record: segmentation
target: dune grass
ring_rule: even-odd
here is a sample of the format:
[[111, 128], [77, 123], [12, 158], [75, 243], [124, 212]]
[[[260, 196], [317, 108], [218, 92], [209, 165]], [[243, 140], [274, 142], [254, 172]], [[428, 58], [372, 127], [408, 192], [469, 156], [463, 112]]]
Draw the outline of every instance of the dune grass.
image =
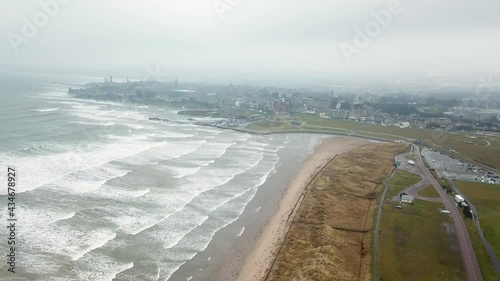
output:
[[370, 144], [340, 155], [319, 173], [307, 188], [307, 192], [272, 268], [267, 280], [280, 281], [306, 280], [311, 281], [361, 280], [371, 280], [371, 259], [372, 231], [377, 202], [383, 179], [388, 176], [394, 167], [393, 155], [405, 151], [407, 145], [394, 144]]

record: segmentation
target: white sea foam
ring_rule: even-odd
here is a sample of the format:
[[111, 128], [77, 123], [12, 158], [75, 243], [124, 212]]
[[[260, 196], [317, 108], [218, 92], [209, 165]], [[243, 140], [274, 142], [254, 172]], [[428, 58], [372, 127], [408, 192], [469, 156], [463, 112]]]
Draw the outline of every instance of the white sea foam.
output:
[[74, 217], [77, 214], [74, 212], [72, 212], [68, 214], [56, 219], [55, 221], [51, 222], [52, 223], [58, 222], [59, 221], [68, 220]]
[[[222, 185], [226, 184], [238, 174], [240, 174], [251, 168], [256, 166], [260, 160], [259, 158], [256, 163], [250, 163], [251, 167], [246, 167], [242, 164], [237, 168], [230, 169], [226, 168], [215, 168], [208, 171], [201, 171], [190, 178], [185, 185], [191, 187], [188, 189], [181, 189], [176, 196], [174, 191], [171, 191], [163, 196], [155, 196], [155, 199], [171, 207], [175, 206], [176, 210], [172, 213], [169, 214], [155, 224], [162, 226], [163, 229], [171, 229], [164, 226], [167, 223], [171, 223], [174, 218], [178, 216], [192, 215], [186, 207], [190, 203], [201, 194]], [[157, 234], [150, 234], [154, 236], [161, 237], [165, 236], [165, 230], [154, 232]], [[175, 220], [175, 224], [188, 221], [186, 218], [185, 219]], [[154, 224], [144, 230], [152, 228]], [[221, 205], [220, 201], [217, 206]], [[228, 201], [231, 199], [223, 199]]]
[[219, 186], [217, 192], [213, 192], [204, 194], [206, 196], [200, 196], [197, 198], [199, 202], [196, 202], [201, 208], [206, 209], [209, 213], [223, 206], [229, 202], [233, 200], [242, 196], [250, 190], [256, 188], [260, 186], [265, 182], [269, 175], [274, 169], [275, 162], [269, 162], [267, 163], [263, 163], [259, 165], [256, 165], [248, 170], [258, 167], [267, 167], [267, 172], [255, 174], [255, 172], [248, 173], [251, 175], [251, 179], [245, 182], [249, 184], [244, 186], [238, 185], [237, 188], [224, 188], [224, 186]]
[[225, 142], [220, 141], [216, 142], [211, 142], [207, 145], [207, 149], [198, 152], [198, 156], [203, 157], [211, 158], [212, 159], [216, 159], [222, 157], [227, 151], [230, 148], [237, 144], [236, 142]]
[[[87, 210], [52, 210], [54, 214], [41, 214], [49, 224], [49, 228], [42, 225], [26, 236], [26, 246], [30, 251], [52, 253], [74, 258], [78, 280], [110, 280], [117, 277], [120, 273], [132, 268], [134, 264], [115, 260], [103, 254], [116, 245], [128, 248], [127, 239], [122, 239], [123, 234], [142, 234], [132, 239], [153, 238], [152, 242], [160, 240], [169, 251], [158, 250], [158, 255], [167, 258], [169, 262], [159, 262], [158, 272], [148, 272], [153, 279], [166, 280], [183, 264], [199, 252], [205, 249], [218, 231], [237, 220], [260, 186], [268, 176], [271, 164], [276, 160], [274, 153], [281, 149], [282, 145], [267, 145], [269, 138], [189, 125], [169, 124], [155, 124], [146, 120], [140, 113], [132, 113], [121, 120], [119, 111], [109, 110], [110, 106], [92, 102], [87, 106], [76, 105], [69, 110], [71, 115], [84, 118], [81, 122], [103, 125], [110, 122], [143, 131], [154, 129], [163, 133], [155, 135], [127, 135], [105, 139], [105, 143], [94, 143], [91, 149], [74, 149], [67, 152], [39, 157], [18, 157], [22, 163], [31, 163], [32, 167], [22, 168], [30, 171], [30, 178], [24, 178], [27, 187], [47, 181], [51, 183], [33, 193], [41, 194], [47, 190], [63, 195], [68, 192], [68, 202], [80, 201], [90, 204]], [[166, 167], [171, 167], [170, 171], [175, 178], [175, 186], [155, 187], [134, 177], [129, 185], [124, 179], [111, 180], [128, 174], [143, 177], [139, 172], [146, 165], [150, 176]], [[83, 160], [83, 164], [73, 164], [59, 165], [60, 160], [68, 156], [63, 153]], [[96, 208], [95, 202], [108, 202], [101, 199], [114, 199], [113, 204]], [[13, 159], [0, 154], [0, 163]], [[67, 203], [54, 201], [51, 205], [56, 206]], [[179, 143], [180, 138], [191, 138], [186, 142]], [[55, 175], [56, 181], [43, 175]], [[130, 171], [137, 168], [125, 164], [137, 165], [138, 170]], [[102, 229], [103, 222], [110, 229]], [[97, 215], [99, 220], [90, 220]], [[169, 142], [161, 142], [162, 138]]]
[[89, 193], [88, 196], [93, 196], [101, 198], [116, 199], [125, 199], [138, 198], [143, 196], [151, 192], [151, 189], [147, 188], [148, 189], [132, 190], [127, 190], [125, 189], [107, 185], [100, 190], [93, 192]]
[[[157, 196], [156, 199], [160, 201], [178, 205], [182, 204], [181, 209], [191, 202], [199, 195], [224, 185], [238, 175], [242, 174], [251, 169], [257, 167], [264, 156], [261, 154], [256, 154], [250, 155], [245, 159], [231, 158], [232, 162], [228, 162], [224, 167], [215, 167], [213, 168], [207, 167], [190, 176], [185, 182], [180, 184], [181, 193], [174, 197], [176, 198], [175, 202], [170, 202], [171, 198], [163, 198], [163, 196]], [[222, 203], [217, 203], [216, 206], [217, 206]], [[188, 188], [183, 188], [184, 186]]]
[[76, 261], [81, 258], [86, 254], [93, 250], [94, 250], [103, 246], [111, 240], [115, 238], [116, 238], [116, 234], [117, 233], [113, 232], [106, 235], [103, 235], [94, 240], [93, 239], [94, 243], [90, 245], [82, 251], [79, 252], [73, 255], [72, 258], [73, 261]]
[[59, 98], [62, 97], [71, 98], [68, 93], [64, 92], [50, 92], [48, 93], [44, 93], [38, 94], [38, 96], [47, 97], [55, 97]]
[[117, 276], [118, 274], [134, 267], [134, 263], [132, 262], [127, 264], [126, 264], [122, 266], [116, 271], [108, 274], [103, 280], [114, 280]]
[[172, 216], [167, 220], [160, 224], [161, 230], [148, 233], [148, 236], [153, 238], [157, 241], [161, 241], [164, 245], [164, 249], [168, 249], [178, 244], [185, 236], [208, 220], [209, 216], [205, 215], [192, 214], [192, 213], [179, 212]]
[[[19, 255], [23, 257], [23, 265], [24, 263], [23, 271], [27, 273], [43, 276], [49, 275], [56, 276], [58, 272], [63, 265], [54, 263], [51, 256], [46, 254], [41, 254], [30, 252], [23, 252], [20, 247], [19, 251], [20, 251]], [[6, 279], [0, 278], [2, 280], [8, 280]], [[58, 279], [50, 279], [50, 281]], [[15, 280], [14, 278], [9, 280]]]
[[128, 234], [135, 235], [155, 225], [160, 220], [164, 217], [160, 212], [161, 208], [157, 210], [153, 205], [150, 209], [140, 209], [133, 207], [128, 206], [109, 206], [106, 211], [117, 215], [104, 217], [104, 219], [117, 226], [117, 228], [124, 232]]
[[84, 225], [72, 223], [73, 220], [64, 220], [54, 224], [40, 225], [23, 232], [23, 249], [32, 253], [48, 253], [65, 256], [73, 260], [77, 260], [87, 253], [104, 245], [110, 240], [115, 238], [116, 234], [114, 230], [105, 228], [99, 228], [91, 225], [92, 221], [86, 222]]
[[99, 122], [83, 121], [72, 121], [72, 123], [76, 124], [85, 125], [100, 126], [104, 126], [109, 123], [105, 122]]
[[[28, 231], [32, 231], [31, 230], [41, 226], [48, 225], [61, 221], [68, 220], [74, 217], [76, 213], [72, 211], [62, 210], [64, 209], [46, 208], [32, 207], [20, 205], [21, 206], [16, 206], [16, 214], [19, 221], [25, 221], [30, 223], [23, 225], [23, 228]], [[46, 203], [52, 203], [51, 201]]]
[[242, 227], [240, 231], [237, 236], [237, 237], [241, 237], [241, 236], [243, 233], [245, 229], [245, 227]]
[[[30, 176], [22, 178], [22, 189], [17, 190], [20, 193], [38, 188], [55, 182], [60, 180], [64, 181], [66, 176], [75, 177], [79, 180], [87, 180], [83, 175], [91, 169], [101, 167], [109, 162], [139, 154], [151, 148], [163, 145], [163, 143], [144, 141], [138, 140], [133, 137], [115, 143], [109, 144], [96, 143], [90, 150], [86, 149], [79, 149], [55, 154], [45, 155], [37, 155], [21, 157], [5, 154], [0, 158], [0, 164], [4, 166], [11, 165], [21, 167], [25, 170], [30, 172]], [[84, 190], [94, 190], [94, 188], [84, 187], [79, 182], [70, 182], [64, 186], [71, 186], [77, 183]], [[119, 176], [127, 172], [122, 170], [115, 176]], [[7, 190], [1, 190], [0, 195], [5, 194]], [[99, 185], [100, 185], [110, 178], [105, 178]], [[88, 175], [94, 180], [94, 175]], [[99, 171], [104, 173], [107, 171]]]
[[[242, 213], [244, 208], [235, 208], [234, 204], [230, 204], [226, 210], [232, 214], [231, 216], [224, 219], [217, 219], [215, 224], [211, 225], [204, 225], [205, 227], [202, 232], [195, 232], [198, 228], [191, 232], [174, 247], [184, 249], [186, 254], [183, 257], [184, 261], [180, 261], [176, 266], [165, 269], [166, 275], [166, 281], [183, 265], [189, 260], [193, 258], [196, 254], [205, 250], [208, 246], [217, 232], [222, 229], [235, 222]], [[255, 189], [250, 192], [245, 194], [245, 198], [242, 198], [243, 202], [239, 202], [236, 204], [245, 206], [252, 200], [255, 195], [256, 189]]]
[[115, 280], [118, 275], [123, 272], [134, 267], [134, 262], [123, 263], [125, 262], [120, 262], [106, 255], [93, 253], [84, 257], [77, 261], [77, 266], [74, 272], [77, 276], [77, 280], [88, 281], [108, 281]]
[[[94, 192], [105, 185], [106, 182], [112, 179], [125, 176], [130, 171], [111, 164], [105, 164], [103, 165], [71, 173], [58, 180], [46, 185], [46, 188], [56, 190], [67, 192], [74, 194], [90, 192]], [[116, 194], [116, 196], [121, 195], [126, 195], [126, 191], [120, 194]], [[133, 195], [133, 193], [129, 194], [127, 195]]]
[[158, 266], [158, 269], [157, 274], [155, 280], [156, 281], [158, 281], [160, 279], [161, 267]]
[[[253, 187], [236, 197], [232, 198], [228, 203], [222, 205], [217, 209], [212, 212], [219, 212], [222, 214], [216, 217], [216, 221], [220, 222], [214, 227], [212, 225], [210, 230], [204, 229], [209, 225], [205, 224], [201, 224], [204, 228], [203, 232], [196, 232], [200, 226], [192, 230], [188, 233], [173, 247], [176, 248], [184, 248], [189, 249], [189, 253], [194, 252], [194, 254], [188, 254], [184, 258], [187, 260], [183, 262], [179, 262], [178, 266], [167, 270], [168, 274], [167, 279], [185, 263], [185, 262], [193, 257], [199, 252], [204, 251], [217, 232], [237, 220], [242, 213], [246, 206], [254, 197], [257, 191], [257, 187]], [[262, 174], [258, 181], [254, 182], [253, 186], [260, 186], [272, 170], [274, 164], [263, 174]], [[244, 229], [242, 229], [240, 235], [243, 233]], [[182, 221], [174, 220], [178, 223]], [[269, 163], [275, 163], [275, 161], [273, 161]]]
[[[172, 249], [186, 249], [185, 255], [184, 255], [176, 266], [171, 266], [164, 269], [166, 280], [184, 264], [198, 253], [205, 250], [212, 239], [217, 232], [236, 221], [242, 213], [246, 206], [254, 197], [257, 191], [257, 187], [253, 187], [237, 197], [231, 199], [229, 203], [223, 205], [218, 209], [214, 210], [214, 212], [220, 212], [219, 216], [214, 216], [215, 222], [209, 224], [205, 223], [186, 234]], [[259, 186], [274, 168], [275, 163], [279, 160], [273, 158], [268, 164], [267, 171], [262, 171], [260, 178], [251, 185], [253, 186]], [[211, 229], [206, 229], [209, 225]], [[203, 230], [198, 230], [203, 226]]]
[[50, 102], [48, 103], [55, 104], [71, 105], [81, 105], [85, 103], [83, 103], [72, 101], [53, 101], [55, 102]]
[[32, 111], [39, 112], [54, 112], [59, 110], [59, 108], [44, 108], [42, 109], [38, 109]]
[[134, 155], [124, 158], [120, 159], [120, 162], [140, 166], [146, 165], [152, 162], [164, 161], [166, 160], [178, 158], [184, 155], [190, 154], [195, 151], [206, 143], [206, 140], [200, 140], [202, 141], [176, 142], [168, 142], [164, 141], [161, 143]]
[[[68, 114], [81, 119], [94, 121], [105, 122], [114, 122], [122, 124], [134, 126], [134, 123], [141, 121], [147, 121], [147, 117], [139, 112], [123, 110], [110, 110], [103, 108], [102, 104], [88, 104], [86, 105], [72, 105], [68, 111], [67, 110]], [[103, 107], [108, 107], [106, 105]]]
[[178, 132], [167, 132], [169, 133], [158, 134], [157, 137], [168, 139], [174, 139], [187, 138], [187, 139], [191, 138], [195, 136], [195, 134], [182, 133]]

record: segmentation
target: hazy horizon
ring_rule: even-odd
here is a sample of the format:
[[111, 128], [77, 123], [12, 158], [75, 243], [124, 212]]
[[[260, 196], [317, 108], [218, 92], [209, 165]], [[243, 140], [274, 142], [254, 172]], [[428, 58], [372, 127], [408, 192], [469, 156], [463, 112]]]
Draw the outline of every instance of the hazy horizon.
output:
[[244, 1], [215, 0], [199, 1], [95, 1], [42, 0], [1, 2], [0, 33], [4, 35], [0, 45], [0, 68], [7, 70], [40, 71], [100, 76], [110, 74], [117, 76], [141, 78], [153, 70], [160, 69], [162, 76], [171, 79], [227, 82], [280, 80], [297, 80], [301, 83], [326, 84], [342, 79], [357, 78], [361, 81], [374, 78], [382, 81], [400, 76], [416, 74], [429, 77], [465, 74], [474, 80], [478, 75], [499, 74], [500, 57], [496, 54], [500, 46], [500, 18], [496, 14], [500, 7], [497, 1], [468, 2], [464, 1], [399, 1], [395, 0], [373, 1], [317, 1], [313, 4], [302, 1]]

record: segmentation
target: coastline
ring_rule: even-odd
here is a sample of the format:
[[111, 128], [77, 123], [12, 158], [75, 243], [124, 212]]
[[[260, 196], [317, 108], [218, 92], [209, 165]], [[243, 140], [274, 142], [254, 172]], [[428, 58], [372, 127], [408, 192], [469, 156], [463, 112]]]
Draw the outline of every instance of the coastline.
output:
[[313, 153], [307, 157], [298, 173], [288, 186], [287, 190], [281, 199], [275, 213], [262, 231], [254, 247], [243, 263], [243, 266], [237, 279], [239, 281], [247, 281], [264, 280], [270, 268], [291, 225], [294, 216], [298, 209], [306, 187], [316, 174], [336, 156], [361, 145], [369, 143], [369, 141], [365, 139], [346, 137], [330, 137], [322, 139], [321, 144], [316, 147]]

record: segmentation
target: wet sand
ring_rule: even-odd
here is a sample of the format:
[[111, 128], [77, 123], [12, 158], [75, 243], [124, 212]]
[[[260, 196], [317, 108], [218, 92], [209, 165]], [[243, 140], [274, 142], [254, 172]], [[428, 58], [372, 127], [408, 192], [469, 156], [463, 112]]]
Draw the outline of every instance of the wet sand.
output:
[[[299, 172], [297, 173], [284, 194], [276, 209], [275, 213], [267, 223], [265, 227], [259, 230], [257, 237], [252, 238], [257, 241], [252, 250], [248, 249], [246, 245], [243, 250], [233, 252], [232, 257], [227, 257], [237, 263], [241, 263], [240, 268], [242, 268], [239, 274], [232, 271], [230, 276], [220, 276], [221, 280], [255, 281], [264, 279], [277, 253], [286, 233], [290, 227], [301, 200], [306, 186], [311, 180], [333, 157], [344, 152], [368, 143], [369, 140], [345, 137], [331, 137], [329, 138], [324, 138], [322, 142], [308, 158], [304, 162]], [[255, 241], [238, 241], [240, 245], [251, 244]]]

